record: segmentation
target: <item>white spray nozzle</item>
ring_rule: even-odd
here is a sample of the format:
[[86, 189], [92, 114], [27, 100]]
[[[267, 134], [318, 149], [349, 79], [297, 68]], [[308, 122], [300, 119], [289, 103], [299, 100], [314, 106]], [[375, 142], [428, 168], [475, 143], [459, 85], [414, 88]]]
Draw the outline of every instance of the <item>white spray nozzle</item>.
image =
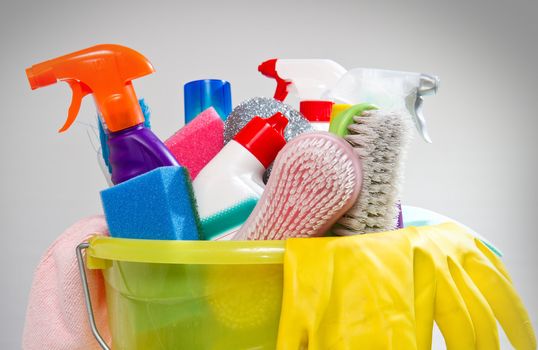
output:
[[419, 73], [395, 71], [377, 69], [355, 68], [347, 72], [335, 85], [332, 89], [324, 94], [321, 98], [333, 100], [337, 103], [355, 104], [362, 103], [369, 103], [374, 104], [381, 108], [397, 110], [405, 109], [412, 117], [417, 129], [425, 141], [431, 143], [426, 127], [426, 122], [422, 114], [423, 96], [436, 94], [439, 84], [439, 77]]
[[263, 75], [276, 80], [277, 86], [274, 97], [282, 102], [289, 93], [296, 94], [300, 100], [319, 100], [323, 94], [334, 86], [346, 72], [346, 69], [334, 61], [326, 59], [271, 59], [260, 64], [258, 69]]

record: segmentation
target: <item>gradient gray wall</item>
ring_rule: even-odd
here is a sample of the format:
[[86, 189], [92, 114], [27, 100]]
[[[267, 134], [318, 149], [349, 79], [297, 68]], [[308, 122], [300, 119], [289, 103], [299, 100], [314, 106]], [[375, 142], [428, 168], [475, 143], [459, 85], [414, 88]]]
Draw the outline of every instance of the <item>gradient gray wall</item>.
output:
[[[163, 4], [137, 1], [3, 1], [0, 7], [0, 88], [2, 132], [0, 139], [2, 178], [0, 182], [1, 228], [0, 349], [19, 349], [27, 298], [34, 269], [44, 251], [65, 228], [80, 218], [101, 212], [98, 191], [106, 187], [84, 127], [80, 125], [61, 135], [55, 133], [66, 117], [71, 94], [66, 84], [31, 92], [23, 69], [32, 64], [99, 43], [117, 43], [132, 47], [146, 55], [157, 69], [156, 73], [135, 82], [138, 95], [145, 97], [152, 109], [154, 130], [163, 139], [182, 126], [182, 85], [189, 80], [210, 77], [225, 78], [233, 83], [234, 104], [254, 95], [271, 96], [275, 84], [257, 73], [257, 64], [271, 57], [308, 58], [331, 58], [347, 67], [373, 67], [434, 73], [441, 77], [442, 83], [438, 96], [426, 99], [425, 112], [434, 144], [429, 145], [416, 138], [409, 152], [404, 202], [434, 210], [462, 221], [487, 237], [505, 252], [504, 260], [531, 315], [534, 326], [538, 323], [538, 307], [536, 215], [538, 211], [537, 162], [537, 121], [538, 3], [534, 0], [502, 1], [337, 1], [313, 2], [263, 1], [198, 1]], [[79, 122], [94, 122], [94, 104], [88, 98], [82, 106]]]

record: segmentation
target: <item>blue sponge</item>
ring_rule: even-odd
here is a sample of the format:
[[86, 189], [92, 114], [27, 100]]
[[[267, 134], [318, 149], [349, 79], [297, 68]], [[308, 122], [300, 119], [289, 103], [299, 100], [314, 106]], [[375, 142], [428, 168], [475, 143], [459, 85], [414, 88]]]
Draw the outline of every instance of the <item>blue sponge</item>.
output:
[[131, 179], [101, 192], [101, 198], [110, 233], [112, 237], [161, 240], [196, 240], [200, 239], [199, 220], [189, 175], [184, 167], [173, 166], [159, 168]]

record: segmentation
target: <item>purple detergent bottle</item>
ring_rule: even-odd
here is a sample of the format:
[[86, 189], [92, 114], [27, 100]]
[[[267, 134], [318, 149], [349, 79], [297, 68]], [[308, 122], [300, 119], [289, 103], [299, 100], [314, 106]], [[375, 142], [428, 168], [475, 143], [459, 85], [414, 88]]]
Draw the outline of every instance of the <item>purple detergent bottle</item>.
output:
[[66, 122], [59, 132], [67, 130], [76, 119], [83, 97], [92, 94], [109, 134], [109, 158], [112, 169], [112, 183], [117, 184], [162, 166], [175, 166], [180, 165], [163, 143], [152, 131], [144, 126], [144, 119], [131, 80], [153, 73], [154, 69], [150, 62], [142, 55], [134, 50], [118, 45], [105, 44], [95, 46], [34, 65], [25, 70], [32, 90], [62, 81], [67, 82], [71, 87], [73, 95]]

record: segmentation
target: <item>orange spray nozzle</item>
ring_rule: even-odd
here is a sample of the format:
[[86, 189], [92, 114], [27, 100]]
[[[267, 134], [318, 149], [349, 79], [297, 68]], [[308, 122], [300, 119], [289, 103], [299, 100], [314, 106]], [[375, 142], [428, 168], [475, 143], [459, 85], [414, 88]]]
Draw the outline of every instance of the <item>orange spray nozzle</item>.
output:
[[69, 108], [68, 117], [60, 132], [67, 130], [76, 119], [83, 97], [89, 94], [93, 94], [97, 106], [109, 130], [115, 132], [142, 123], [144, 119], [131, 80], [153, 73], [154, 69], [150, 62], [142, 55], [136, 51], [120, 45], [105, 44], [92, 47], [34, 65], [25, 70], [32, 90], [53, 84], [59, 81], [66, 81], [70, 86], [73, 93], [71, 104]]

